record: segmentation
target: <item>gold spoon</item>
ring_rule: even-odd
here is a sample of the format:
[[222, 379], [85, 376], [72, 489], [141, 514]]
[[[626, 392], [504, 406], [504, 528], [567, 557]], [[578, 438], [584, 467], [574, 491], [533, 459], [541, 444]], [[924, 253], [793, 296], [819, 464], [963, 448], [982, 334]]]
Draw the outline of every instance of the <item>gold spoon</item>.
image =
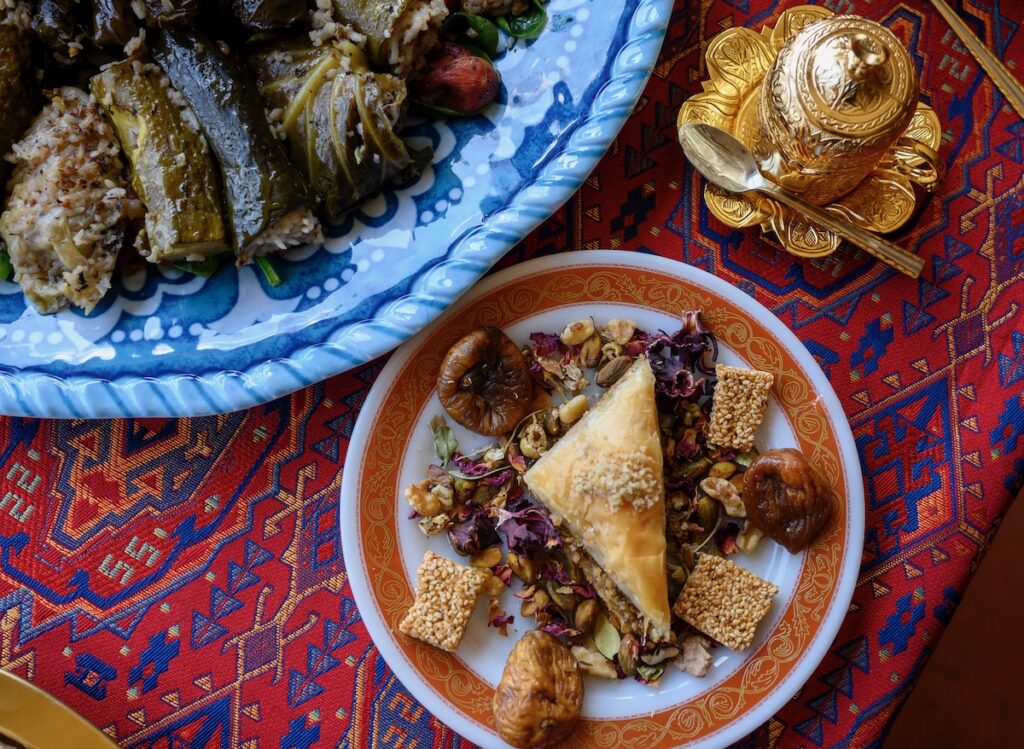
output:
[[955, 11], [943, 0], [932, 0], [932, 4], [953, 30], [997, 87], [1020, 116], [1024, 118], [1024, 88], [1014, 75], [982, 41], [975, 35]]
[[925, 263], [922, 259], [882, 238], [793, 195], [769, 181], [761, 174], [749, 149], [724, 130], [702, 123], [691, 123], [680, 126], [679, 138], [688, 159], [708, 180], [725, 190], [733, 193], [760, 192], [790, 208], [814, 223], [831, 231], [913, 278], [918, 278]]

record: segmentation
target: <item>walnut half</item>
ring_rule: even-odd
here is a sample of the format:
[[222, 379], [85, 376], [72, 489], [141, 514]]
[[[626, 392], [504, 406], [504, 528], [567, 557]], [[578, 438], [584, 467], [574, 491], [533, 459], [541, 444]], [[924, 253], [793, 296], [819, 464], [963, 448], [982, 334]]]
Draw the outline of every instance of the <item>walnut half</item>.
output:
[[581, 671], [575, 658], [565, 645], [551, 635], [535, 629], [527, 633], [517, 642], [510, 654], [494, 696], [493, 707], [496, 726], [500, 737], [510, 745], [524, 749], [533, 749], [557, 743], [571, 732], [580, 714], [584, 690]]

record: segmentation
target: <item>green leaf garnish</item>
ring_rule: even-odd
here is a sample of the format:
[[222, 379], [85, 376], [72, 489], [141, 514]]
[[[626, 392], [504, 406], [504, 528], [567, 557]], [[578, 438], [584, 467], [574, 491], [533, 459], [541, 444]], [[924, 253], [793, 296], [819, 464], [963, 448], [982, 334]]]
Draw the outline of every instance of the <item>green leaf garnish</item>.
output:
[[255, 260], [271, 287], [277, 287], [283, 282], [281, 277], [277, 272], [270, 259], [265, 256], [257, 256]]
[[538, 0], [533, 0], [534, 9], [517, 16], [502, 16], [497, 19], [497, 23], [500, 28], [512, 37], [524, 39], [533, 39], [538, 37], [543, 31], [546, 26], [548, 18], [546, 11]]
[[0, 281], [5, 281], [11, 278], [13, 271], [13, 267], [6, 246], [0, 245]]
[[[441, 463], [442, 467], [447, 467], [453, 455], [458, 448], [458, 442], [443, 416], [436, 415], [430, 419], [429, 425], [433, 433], [433, 440], [435, 452]], [[455, 478], [475, 478], [473, 477], [464, 477], [460, 475]]]
[[459, 43], [483, 52], [488, 58], [492, 58], [497, 54], [499, 38], [497, 26], [485, 17], [458, 12], [449, 16], [442, 27], [444, 32], [454, 37]]
[[417, 98], [412, 98], [410, 101], [416, 108], [430, 115], [442, 118], [460, 118], [473, 117], [478, 115], [486, 109], [488, 105], [474, 112], [467, 113], [438, 105], [432, 104]]
[[210, 278], [218, 269], [220, 265], [220, 259], [216, 257], [212, 257], [199, 261], [181, 261], [173, 263], [173, 267], [187, 273], [206, 278]]
[[637, 665], [637, 672], [643, 677], [646, 682], [654, 682], [660, 679], [663, 674], [665, 669], [662, 664], [654, 665], [650, 665], [641, 663]]
[[618, 654], [621, 642], [621, 638], [619, 633], [603, 613], [599, 613], [595, 621], [594, 636], [594, 642], [600, 653], [610, 660], [614, 660]]

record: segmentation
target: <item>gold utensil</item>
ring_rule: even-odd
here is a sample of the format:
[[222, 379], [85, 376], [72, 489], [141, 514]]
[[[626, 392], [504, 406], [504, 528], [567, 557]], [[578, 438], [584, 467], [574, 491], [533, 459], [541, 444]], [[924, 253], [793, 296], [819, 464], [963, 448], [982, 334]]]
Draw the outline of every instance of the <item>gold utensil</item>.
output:
[[982, 41], [977, 37], [955, 11], [943, 0], [932, 0], [933, 5], [968, 49], [971, 54], [991, 78], [997, 87], [1020, 116], [1024, 118], [1024, 87], [1014, 75]]
[[33, 749], [48, 747], [73, 747], [77, 749], [116, 749], [116, 745], [109, 737], [78, 714], [52, 696], [33, 685], [8, 672], [0, 670], [0, 745], [6, 745], [13, 741], [18, 745]]
[[759, 192], [779, 202], [818, 225], [853, 243], [902, 272], [914, 278], [918, 278], [925, 263], [921, 258], [875, 235], [796, 197], [766, 179], [760, 172], [750, 150], [730, 134], [718, 128], [702, 123], [684, 124], [679, 130], [679, 138], [687, 158], [708, 180], [731, 193]]
[[[726, 130], [753, 152], [763, 175], [782, 188], [820, 205], [825, 191], [840, 187], [840, 174], [859, 162], [858, 155], [876, 142], [872, 132], [851, 130], [852, 112], [883, 111], [889, 102], [906, 104], [918, 87], [906, 52], [891, 46], [898, 41], [875, 28], [865, 29], [861, 18], [858, 29], [849, 17], [839, 19], [823, 5], [790, 6], [774, 23], [759, 30], [738, 26], [717, 33], [706, 49], [707, 80], [702, 83], [704, 91], [689, 98], [679, 110], [678, 125], [702, 122]], [[901, 132], [892, 122], [902, 122], [900, 116], [869, 119], [897, 139], [887, 152], [874, 151], [875, 167], [853, 190], [822, 208], [870, 232], [885, 236], [908, 223], [927, 193], [936, 188], [945, 163], [934, 154], [941, 142], [942, 126], [933, 109], [918, 101], [909, 124]], [[774, 235], [788, 252], [803, 257], [823, 257], [835, 251], [841, 240], [837, 234], [814, 225], [776, 201], [758, 193], [730, 194], [708, 181], [702, 194], [711, 214], [733, 228], [755, 227]], [[781, 144], [765, 134], [761, 116], [773, 106], [766, 88], [779, 84], [778, 94], [795, 93], [786, 100], [792, 105]], [[879, 77], [858, 81], [844, 72], [843, 56], [856, 62], [858, 55], [876, 63], [884, 48], [886, 61], [878, 72], [890, 88], [878, 96]], [[814, 102], [833, 102], [836, 85], [855, 94], [852, 100], [840, 100], [826, 106], [827, 112]], [[840, 145], [844, 153], [825, 164], [813, 161], [816, 154], [827, 155]], [[775, 154], [780, 158], [776, 169], [771, 160]]]

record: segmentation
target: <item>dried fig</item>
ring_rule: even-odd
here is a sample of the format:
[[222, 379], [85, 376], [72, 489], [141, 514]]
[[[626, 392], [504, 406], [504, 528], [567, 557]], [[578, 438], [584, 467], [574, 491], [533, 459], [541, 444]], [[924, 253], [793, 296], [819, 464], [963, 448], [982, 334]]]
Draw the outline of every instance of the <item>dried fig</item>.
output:
[[580, 714], [583, 696], [583, 679], [577, 660], [565, 645], [548, 633], [536, 630], [527, 633], [517, 642], [510, 654], [493, 699], [493, 707], [496, 726], [501, 738], [513, 746], [525, 749], [548, 746], [559, 742], [571, 732]]
[[533, 396], [533, 380], [521, 351], [503, 332], [493, 328], [481, 328], [461, 338], [447, 353], [442, 363], [437, 383], [438, 396], [444, 408], [455, 421], [467, 428], [482, 435], [497, 436], [510, 431], [528, 414]]
[[743, 501], [749, 522], [794, 554], [811, 545], [825, 525], [831, 513], [834, 500], [832, 492], [824, 478], [796, 449], [787, 448], [767, 451], [756, 458], [744, 475]]

